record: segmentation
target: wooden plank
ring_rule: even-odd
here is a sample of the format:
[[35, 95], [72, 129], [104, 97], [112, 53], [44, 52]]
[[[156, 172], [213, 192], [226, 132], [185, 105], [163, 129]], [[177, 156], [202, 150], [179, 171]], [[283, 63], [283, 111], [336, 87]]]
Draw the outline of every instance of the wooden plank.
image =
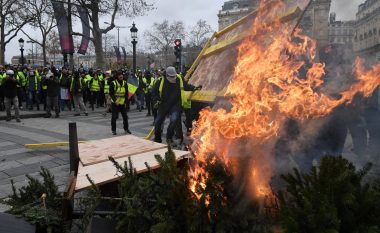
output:
[[107, 161], [109, 157], [118, 158], [125, 157], [145, 152], [152, 151], [166, 147], [166, 145], [157, 143], [139, 138], [135, 136], [131, 135], [125, 135], [127, 136], [116, 137], [105, 139], [92, 141], [84, 144], [79, 144], [79, 150], [80, 160], [84, 167], [85, 166], [91, 165], [102, 162]]
[[[215, 54], [219, 52], [224, 50], [226, 47], [234, 45], [239, 42], [248, 37], [250, 34], [249, 32], [245, 32], [237, 35], [235, 35], [225, 40], [219, 42], [219, 43], [215, 44], [210, 47], [204, 52], [203, 57], [207, 57]], [[298, 7], [294, 7], [289, 10], [283, 15], [279, 17], [280, 22], [284, 22], [292, 20], [297, 17], [302, 13], [301, 9]]]
[[[25, 148], [30, 149], [38, 149], [51, 148], [65, 146], [65, 147], [69, 146], [69, 142], [50, 142], [52, 143], [47, 143], [31, 144], [24, 144]], [[79, 141], [79, 143], [86, 143], [86, 141]]]
[[[88, 166], [79, 165], [76, 186], [75, 190], [80, 191], [90, 187], [91, 185], [86, 176], [88, 174], [91, 179], [98, 185], [109, 183], [115, 181], [119, 179], [121, 174], [118, 174], [116, 169], [110, 161], [99, 163]], [[167, 152], [167, 148], [146, 152], [136, 155], [131, 156], [131, 160], [134, 168], [136, 169], [137, 173], [142, 173], [147, 171], [146, 167], [145, 162], [153, 169], [159, 168], [159, 165], [154, 156], [154, 155], [158, 154], [162, 156]], [[190, 153], [186, 151], [173, 150], [175, 154], [177, 161], [190, 157]], [[128, 162], [128, 157], [124, 157], [115, 160], [120, 164], [124, 164], [127, 160]]]

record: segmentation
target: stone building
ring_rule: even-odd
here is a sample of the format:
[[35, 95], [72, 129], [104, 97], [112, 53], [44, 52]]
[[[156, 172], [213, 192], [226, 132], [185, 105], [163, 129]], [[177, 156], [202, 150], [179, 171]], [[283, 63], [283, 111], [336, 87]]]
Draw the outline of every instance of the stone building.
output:
[[332, 44], [340, 44], [347, 45], [351, 47], [353, 43], [354, 37], [354, 35], [355, 21], [337, 21], [336, 19], [336, 15], [334, 12], [330, 14], [329, 27], [329, 42]]
[[376, 62], [380, 61], [380, 0], [366, 0], [364, 3], [359, 5], [357, 14], [356, 15], [356, 19], [354, 37], [354, 51], [358, 54], [364, 56], [371, 62]]
[[225, 2], [218, 14], [218, 18], [219, 30], [221, 30], [232, 24], [256, 9], [258, 9], [257, 8], [259, 4], [259, 0], [231, 0]]
[[316, 39], [319, 47], [323, 47], [329, 44], [329, 16], [331, 4], [331, 0], [312, 0], [311, 4], [306, 11], [302, 20], [300, 24], [302, 28], [304, 33], [310, 36], [311, 38]]

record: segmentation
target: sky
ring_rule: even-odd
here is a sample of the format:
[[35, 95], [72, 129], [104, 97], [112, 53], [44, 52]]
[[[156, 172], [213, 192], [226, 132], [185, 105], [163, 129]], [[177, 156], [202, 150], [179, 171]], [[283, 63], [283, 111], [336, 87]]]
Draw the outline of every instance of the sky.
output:
[[[143, 36], [144, 31], [149, 30], [154, 22], [161, 22], [166, 19], [170, 21], [179, 20], [183, 21], [188, 28], [195, 24], [200, 19], [204, 19], [211, 25], [214, 30], [218, 30], [218, 20], [217, 15], [225, 0], [155, 0], [155, 10], [149, 12], [144, 16], [140, 16], [133, 19], [122, 17], [118, 18], [115, 23], [118, 26], [130, 26], [134, 20], [139, 31], [138, 33], [139, 37], [138, 49], [144, 49]], [[346, 20], [355, 19], [358, 5], [365, 0], [332, 0], [332, 4], [331, 11], [337, 12], [337, 20]], [[20, 54], [18, 40], [21, 36], [26, 40], [26, 36], [20, 33], [11, 43], [7, 45], [5, 56], [6, 62], [10, 62], [12, 56]], [[120, 45], [122, 46], [130, 42], [130, 35], [129, 28], [120, 29]], [[26, 28], [26, 32], [33, 38], [38, 38], [39, 36], [36, 30]], [[81, 31], [81, 26], [79, 21], [76, 21], [73, 26], [75, 31]], [[30, 50], [32, 45], [25, 43], [25, 51]], [[117, 30], [113, 29], [110, 33], [117, 37]], [[105, 18], [101, 21], [110, 21], [109, 18]]]

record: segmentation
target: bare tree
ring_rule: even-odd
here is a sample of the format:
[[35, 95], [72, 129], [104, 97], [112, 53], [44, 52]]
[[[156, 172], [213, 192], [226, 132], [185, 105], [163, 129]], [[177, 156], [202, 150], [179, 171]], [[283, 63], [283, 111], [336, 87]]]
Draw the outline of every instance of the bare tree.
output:
[[46, 45], [46, 49], [50, 56], [53, 55], [54, 61], [56, 55], [61, 53], [60, 40], [58, 32], [56, 30], [52, 30], [50, 34], [48, 35], [48, 39]]
[[151, 30], [146, 31], [144, 34], [148, 40], [149, 46], [152, 51], [161, 52], [164, 54], [165, 61], [165, 66], [169, 65], [168, 64], [168, 57], [169, 53], [174, 45], [174, 40], [178, 38], [181, 39], [185, 39], [185, 30], [183, 22], [179, 21], [175, 21], [170, 24], [168, 20], [165, 20], [161, 23], [154, 23]]
[[50, 0], [28, 0], [30, 8], [29, 9], [35, 17], [30, 23], [31, 27], [35, 29], [39, 29], [41, 37], [41, 40], [36, 40], [38, 39], [33, 38], [27, 33], [21, 29], [23, 33], [27, 36], [29, 40], [41, 46], [42, 50], [44, 65], [46, 66], [47, 63], [46, 48], [47, 39], [49, 34], [56, 25], [52, 6]]
[[4, 64], [5, 60], [5, 54], [6, 46], [12, 39], [16, 37], [19, 31], [27, 24], [32, 20], [33, 16], [30, 11], [27, 1], [13, 0], [0, 0], [0, 64]]
[[199, 20], [198, 20], [196, 24], [190, 29], [188, 39], [189, 45], [198, 48], [196, 49], [201, 49], [206, 43], [207, 41], [210, 37], [212, 32], [213, 32], [212, 28], [208, 23], [207, 25], [207, 21], [201, 19]]
[[[130, 17], [138, 15], [142, 15], [148, 10], [153, 9], [152, 4], [149, 2], [152, 0], [77, 0], [81, 7], [87, 9], [87, 13], [89, 17], [91, 25], [87, 25], [91, 28], [92, 36], [90, 39], [93, 43], [95, 48], [96, 60], [96, 67], [104, 67], [103, 41], [102, 36], [111, 30], [115, 27], [115, 19], [116, 15], [122, 15]], [[109, 25], [105, 28], [101, 28], [100, 21], [100, 16], [110, 16], [111, 18]], [[81, 35], [83, 34], [74, 31], [73, 35]]]

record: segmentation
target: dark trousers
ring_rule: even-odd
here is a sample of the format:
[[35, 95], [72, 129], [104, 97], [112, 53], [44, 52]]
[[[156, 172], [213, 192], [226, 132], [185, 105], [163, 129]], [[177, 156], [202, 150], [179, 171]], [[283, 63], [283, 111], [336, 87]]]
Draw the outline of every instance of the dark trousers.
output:
[[40, 101], [43, 105], [45, 111], [46, 110], [47, 100], [47, 91], [45, 90], [41, 90], [40, 97]]
[[99, 107], [99, 92], [93, 91], [91, 91], [90, 94], [90, 102], [92, 110], [94, 110], [94, 105], [96, 102], [97, 107]]
[[148, 111], [148, 115], [152, 115], [151, 114], [153, 108], [153, 105], [151, 95], [151, 93], [149, 92], [145, 94], [145, 97], [146, 107]]
[[39, 92], [35, 91], [29, 90], [28, 97], [28, 105], [29, 109], [33, 109], [33, 105], [36, 104], [37, 108], [38, 111], [39, 109], [39, 102], [40, 104], [38, 93]]
[[58, 96], [47, 96], [47, 107], [46, 109], [47, 115], [51, 116], [51, 110], [54, 109], [56, 116], [58, 116], [60, 111], [58, 101]]
[[193, 116], [191, 109], [184, 109], [185, 117], [186, 117], [185, 121], [185, 125], [188, 132], [190, 132], [192, 130], [192, 126]]
[[370, 154], [374, 157], [380, 156], [378, 154], [380, 147], [380, 111], [376, 109], [370, 108], [365, 111], [364, 115], [366, 123], [369, 136], [368, 141], [368, 150]]
[[157, 117], [155, 121], [155, 137], [154, 141], [159, 143], [162, 142], [161, 133], [162, 135], [162, 125], [164, 121], [166, 116], [169, 115], [170, 119], [170, 122], [168, 127], [166, 136], [167, 140], [172, 140], [173, 136], [174, 136], [175, 130], [178, 125], [178, 121], [180, 121], [181, 117], [181, 111], [179, 110], [169, 110], [162, 108], [158, 109], [158, 113]]
[[0, 111], [4, 111], [5, 110], [4, 97], [3, 91], [1, 85], [0, 88]]
[[128, 117], [126, 111], [126, 109], [125, 105], [119, 105], [117, 106], [116, 104], [112, 103], [111, 107], [112, 111], [111, 126], [112, 131], [116, 131], [116, 120], [118, 119], [119, 113], [120, 112], [122, 116], [123, 120], [123, 126], [124, 130], [128, 130], [129, 127], [128, 122]]
[[19, 102], [18, 101], [19, 107], [22, 107], [22, 103], [24, 100], [25, 95], [25, 91], [24, 87], [18, 87], [17, 90], [17, 94]]

